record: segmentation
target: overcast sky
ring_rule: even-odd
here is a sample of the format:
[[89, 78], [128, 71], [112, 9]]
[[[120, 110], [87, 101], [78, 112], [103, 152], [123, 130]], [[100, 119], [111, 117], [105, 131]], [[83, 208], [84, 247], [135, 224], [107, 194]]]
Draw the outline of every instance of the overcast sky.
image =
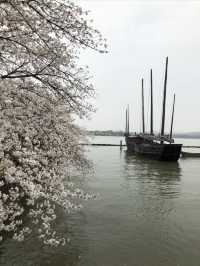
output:
[[200, 2], [196, 1], [162, 1], [100, 0], [80, 0], [80, 5], [85, 9], [92, 10], [90, 15], [94, 20], [94, 24], [102, 33], [106, 37], [109, 48], [109, 54], [98, 54], [91, 51], [84, 52], [81, 59], [81, 63], [89, 65], [93, 80], [92, 80], [97, 92], [97, 97], [95, 103], [97, 110], [90, 121], [79, 121], [80, 125], [88, 129], [97, 130], [124, 130], [125, 124], [125, 108], [128, 103], [130, 106], [130, 126], [131, 130], [136, 131], [141, 130], [141, 78], [144, 76], [146, 126], [149, 127], [150, 79], [150, 69], [153, 68], [154, 92], [154, 112], [155, 130], [160, 130], [162, 96], [163, 92], [165, 57], [169, 56], [169, 70], [168, 75], [167, 98], [166, 132], [168, 130], [172, 107], [173, 93], [176, 92], [176, 101], [174, 127], [174, 132], [200, 131], [200, 28]]

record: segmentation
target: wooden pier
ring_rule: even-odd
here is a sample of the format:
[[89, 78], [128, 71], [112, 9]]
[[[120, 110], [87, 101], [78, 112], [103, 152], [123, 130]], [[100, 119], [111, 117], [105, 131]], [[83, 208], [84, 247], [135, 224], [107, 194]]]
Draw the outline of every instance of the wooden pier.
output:
[[124, 144], [120, 144], [122, 143], [118, 144], [106, 144], [100, 143], [102, 144], [96, 143], [81, 143], [81, 145], [94, 146], [107, 146], [111, 147], [112, 146], [124, 147], [127, 145]]
[[[110, 147], [114, 146], [121, 147], [125, 147], [126, 145], [127, 144], [122, 144], [122, 142], [119, 143], [121, 144], [114, 144], [100, 143], [82, 143], [79, 145], [94, 146], [106, 146]], [[187, 146], [181, 146], [184, 148], [200, 148], [200, 146], [191, 146], [185, 145]]]
[[[92, 146], [109, 147], [120, 147], [120, 151], [121, 150], [126, 146], [126, 144], [122, 144], [122, 140], [121, 139], [120, 144], [116, 144], [100, 143], [81, 143], [80, 145], [88, 146]], [[200, 157], [200, 153], [191, 152], [187, 152], [183, 151], [181, 153], [181, 157], [184, 158], [191, 157], [189, 158], [196, 157]], [[185, 148], [200, 148], [200, 146], [192, 146], [191, 146], [186, 145], [181, 147]]]

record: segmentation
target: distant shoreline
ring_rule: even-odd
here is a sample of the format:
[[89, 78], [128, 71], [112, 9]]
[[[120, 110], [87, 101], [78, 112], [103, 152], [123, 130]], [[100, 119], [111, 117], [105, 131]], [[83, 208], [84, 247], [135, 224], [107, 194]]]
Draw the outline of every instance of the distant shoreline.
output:
[[[124, 132], [122, 131], [114, 131], [110, 130], [100, 131], [96, 130], [92, 131], [94, 130], [89, 130], [88, 132], [87, 130], [87, 134], [91, 136], [117, 136], [122, 137], [124, 136]], [[190, 132], [186, 133], [176, 133], [174, 134], [174, 138], [178, 138], [193, 139], [200, 139], [200, 132]], [[131, 132], [131, 134], [134, 134], [134, 132]]]

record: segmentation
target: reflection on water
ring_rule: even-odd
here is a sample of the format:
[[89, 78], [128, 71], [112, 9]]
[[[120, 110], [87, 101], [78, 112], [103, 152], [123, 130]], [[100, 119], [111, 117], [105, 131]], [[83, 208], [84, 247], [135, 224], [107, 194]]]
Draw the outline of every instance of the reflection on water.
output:
[[126, 166], [129, 167], [133, 167], [134, 170], [138, 171], [138, 174], [142, 175], [146, 174], [147, 177], [157, 177], [159, 176], [162, 180], [169, 179], [180, 179], [180, 174], [181, 170], [179, 164], [179, 162], [168, 162], [153, 160], [144, 157], [136, 156], [132, 154], [130, 154], [126, 151], [124, 151], [125, 154], [124, 159], [125, 157]]
[[181, 169], [178, 162], [162, 162], [141, 157], [136, 156], [125, 151], [124, 160], [125, 161], [124, 168], [124, 177], [126, 181], [124, 185], [126, 188], [130, 198], [130, 200], [134, 201], [135, 208], [135, 212], [139, 218], [139, 224], [142, 220], [145, 224], [145, 218], [148, 222], [148, 227], [152, 222], [152, 226], [158, 223], [158, 228], [160, 227], [159, 220], [164, 220], [164, 224], [173, 213], [176, 209], [176, 205], [174, 200], [180, 196], [181, 190], [180, 184], [181, 178]]
[[157, 193], [161, 196], [166, 197], [178, 197], [180, 192], [180, 184], [179, 184], [181, 177], [181, 169], [178, 162], [166, 162], [148, 159], [143, 157], [139, 157], [129, 153], [125, 150], [125, 160], [126, 164], [124, 166], [125, 170], [124, 175], [127, 180], [136, 179], [136, 181], [143, 184], [144, 193]]
[[87, 253], [87, 236], [82, 228], [82, 224], [84, 224], [84, 215], [80, 214], [69, 217], [60, 210], [59, 215], [58, 223], [56, 224], [56, 228], [59, 233], [62, 234], [67, 238], [71, 238], [71, 242], [64, 247], [52, 248], [42, 244], [41, 242], [32, 235], [24, 242], [20, 243], [16, 243], [15, 241], [7, 241], [2, 244], [0, 248], [1, 255], [0, 260], [0, 265], [7, 266], [15, 265], [20, 266], [31, 266], [40, 265], [44, 266], [51, 265], [67, 265], [80, 265], [82, 253]]
[[64, 247], [54, 248], [45, 247], [32, 236], [24, 243], [17, 244], [9, 240], [0, 245], [0, 265], [8, 265], [25, 266], [29, 265], [72, 266], [158, 266], [198, 266], [200, 259], [199, 249], [200, 243], [200, 215], [199, 211], [200, 193], [200, 180], [199, 176], [200, 168], [199, 159], [181, 160], [177, 163], [156, 161], [128, 155], [124, 149], [120, 152], [119, 147], [91, 147], [88, 155], [94, 163], [94, 173], [86, 179], [83, 184], [84, 188], [95, 193], [100, 193], [100, 197], [94, 201], [89, 201], [81, 212], [70, 216], [64, 214], [60, 210], [56, 227], [59, 233], [71, 238], [71, 242]]

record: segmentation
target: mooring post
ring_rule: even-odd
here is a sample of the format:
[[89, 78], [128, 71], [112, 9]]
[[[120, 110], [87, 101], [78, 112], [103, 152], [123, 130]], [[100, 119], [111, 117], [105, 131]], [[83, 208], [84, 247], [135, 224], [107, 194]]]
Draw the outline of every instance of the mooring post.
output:
[[120, 140], [120, 150], [122, 150], [122, 140]]

